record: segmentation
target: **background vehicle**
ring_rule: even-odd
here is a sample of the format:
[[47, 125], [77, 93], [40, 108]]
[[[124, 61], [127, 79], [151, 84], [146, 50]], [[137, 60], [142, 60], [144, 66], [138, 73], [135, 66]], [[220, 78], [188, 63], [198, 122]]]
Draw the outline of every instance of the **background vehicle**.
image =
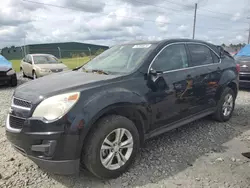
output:
[[1, 55], [0, 56], [0, 82], [1, 86], [3, 84], [9, 84], [14, 87], [15, 86], [17, 85], [17, 77], [15, 71], [13, 70], [11, 62], [10, 62], [7, 60]]
[[125, 172], [134, 160], [140, 146], [145, 140], [211, 114], [217, 120], [223, 122], [229, 120], [232, 115], [238, 91], [238, 70], [234, 59], [223, 50], [211, 44], [196, 40], [180, 39], [173, 40], [155, 41], [126, 44], [112, 47], [95, 58], [78, 70], [52, 75], [48, 78], [39, 79], [17, 88], [13, 96], [11, 111], [7, 118], [6, 125], [6, 133], [7, 137], [16, 149], [30, 158], [41, 167], [51, 172], [61, 174], [70, 174], [78, 171], [80, 164], [84, 166], [95, 175], [102, 178], [114, 178]]
[[240, 66], [240, 87], [250, 88], [250, 45], [247, 45], [241, 49], [234, 57], [236, 61]]
[[58, 60], [55, 56], [48, 54], [27, 54], [24, 59], [22, 59], [20, 66], [20, 70], [22, 71], [23, 75], [24, 76], [31, 77], [34, 79], [53, 73], [56, 73], [64, 71], [69, 70], [68, 67]]

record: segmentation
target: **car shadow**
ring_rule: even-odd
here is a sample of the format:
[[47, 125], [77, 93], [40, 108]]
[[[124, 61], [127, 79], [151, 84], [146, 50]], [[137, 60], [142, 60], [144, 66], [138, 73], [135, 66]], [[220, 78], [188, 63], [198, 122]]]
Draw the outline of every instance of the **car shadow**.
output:
[[250, 104], [240, 104], [235, 106], [235, 111], [231, 120], [225, 123], [219, 123], [209, 118], [204, 118], [177, 129], [173, 130], [146, 142], [144, 147], [139, 152], [135, 162], [129, 170], [119, 178], [111, 180], [101, 180], [92, 176], [91, 174], [86, 171], [81, 173], [77, 176], [69, 176], [49, 175], [53, 178], [67, 187], [133, 187], [145, 185], [149, 183], [155, 183], [163, 179], [165, 179], [178, 173], [192, 166], [197, 159], [212, 152], [223, 152], [228, 149], [222, 145], [250, 128], [250, 121], [248, 117], [249, 116]]

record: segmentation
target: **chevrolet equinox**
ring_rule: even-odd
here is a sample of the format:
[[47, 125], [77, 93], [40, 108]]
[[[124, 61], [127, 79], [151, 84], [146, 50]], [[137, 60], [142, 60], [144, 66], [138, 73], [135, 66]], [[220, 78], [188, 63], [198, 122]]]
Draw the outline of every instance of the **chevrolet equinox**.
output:
[[16, 150], [29, 158], [46, 171], [58, 174], [71, 174], [79, 172], [80, 167], [85, 168], [99, 178], [114, 178], [126, 171], [134, 160], [140, 146], [146, 140], [170, 130], [206, 116], [210, 116], [221, 122], [228, 121], [231, 117], [234, 109], [235, 101], [238, 91], [239, 67], [228, 53], [218, 46], [198, 40], [180, 39], [173, 39], [161, 41], [137, 42], [114, 46], [82, 66], [70, 71], [54, 74], [31, 81], [18, 87], [14, 92], [11, 106], [6, 123], [6, 136]]

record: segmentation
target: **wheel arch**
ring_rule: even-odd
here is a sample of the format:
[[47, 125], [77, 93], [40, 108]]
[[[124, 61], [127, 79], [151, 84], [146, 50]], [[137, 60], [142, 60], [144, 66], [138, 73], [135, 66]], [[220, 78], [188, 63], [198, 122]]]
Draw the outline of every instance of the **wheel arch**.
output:
[[145, 134], [149, 125], [149, 120], [147, 115], [145, 111], [140, 107], [127, 102], [120, 102], [122, 103], [117, 103], [107, 106], [100, 111], [89, 121], [88, 126], [84, 127], [80, 134], [80, 142], [78, 152], [80, 152], [76, 155], [81, 156], [84, 145], [89, 138], [90, 132], [95, 130], [96, 126], [96, 122], [102, 118], [109, 115], [118, 115], [123, 116], [131, 120], [135, 125], [137, 129], [140, 136], [140, 145], [144, 144]]
[[[88, 124], [87, 133], [86, 133], [88, 136], [89, 131], [93, 130], [97, 121], [102, 118], [109, 115], [118, 115], [123, 116], [131, 120], [135, 125], [139, 133], [141, 144], [144, 140], [144, 137], [145, 133], [148, 128], [149, 124], [149, 122], [145, 109], [141, 108], [140, 106], [134, 105], [130, 103], [126, 102], [122, 102], [120, 103], [116, 103], [108, 106], [104, 108], [100, 111], [90, 120]], [[83, 139], [85, 140], [87, 136]], [[83, 130], [86, 131], [86, 130], [87, 129]]]

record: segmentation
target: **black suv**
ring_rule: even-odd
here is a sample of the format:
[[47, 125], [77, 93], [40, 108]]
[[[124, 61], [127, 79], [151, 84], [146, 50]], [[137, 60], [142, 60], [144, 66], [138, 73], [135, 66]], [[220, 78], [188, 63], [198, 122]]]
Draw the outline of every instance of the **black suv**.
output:
[[113, 178], [118, 176], [128, 169], [135, 157], [140, 146], [145, 140], [208, 115], [212, 115], [217, 120], [223, 122], [229, 120], [232, 115], [238, 90], [238, 71], [237, 66], [233, 58], [221, 48], [203, 41], [183, 39], [174, 39], [161, 41], [130, 43], [112, 47], [83, 66], [72, 71], [60, 73], [41, 78], [19, 86], [14, 92], [11, 107], [6, 124], [6, 134], [15, 149], [32, 160], [40, 167], [53, 173], [62, 174], [71, 174], [79, 171], [80, 166], [86, 168], [95, 175], [101, 178]]

